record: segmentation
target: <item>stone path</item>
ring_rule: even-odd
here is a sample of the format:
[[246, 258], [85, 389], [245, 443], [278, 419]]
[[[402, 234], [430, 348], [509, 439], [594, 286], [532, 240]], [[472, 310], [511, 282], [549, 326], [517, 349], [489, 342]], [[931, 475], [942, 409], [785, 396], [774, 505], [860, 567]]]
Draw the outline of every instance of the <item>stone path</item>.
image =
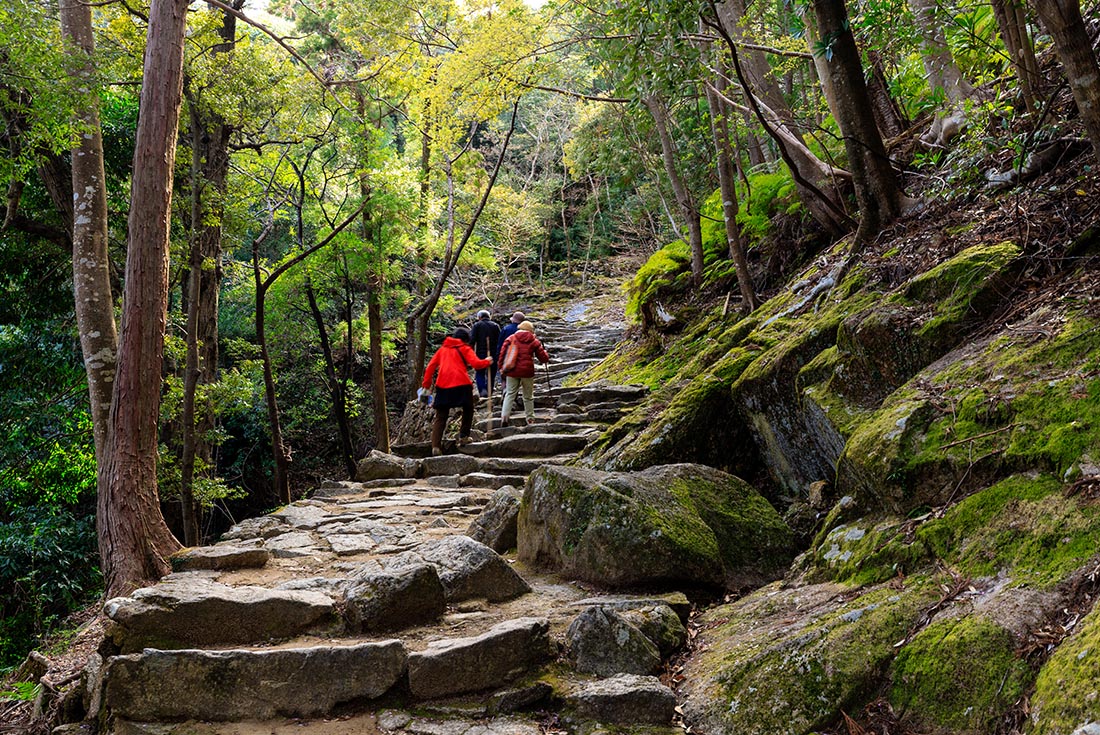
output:
[[563, 321], [538, 325], [552, 359], [549, 379], [538, 375], [536, 423], [528, 427], [518, 406], [511, 426], [491, 432], [484, 401], [473, 444], [458, 449], [450, 436], [445, 456], [432, 457], [425, 441], [396, 446], [393, 456], [374, 453], [360, 464], [359, 482], [328, 482], [305, 499], [235, 526], [216, 545], [189, 550], [176, 559], [175, 571], [156, 586], [107, 603], [112, 645], [89, 666], [86, 709], [114, 733], [282, 733], [389, 733], [415, 735], [523, 735], [550, 732], [613, 732], [616, 726], [647, 733], [670, 733], [675, 697], [653, 674], [683, 641], [688, 604], [683, 595], [616, 596], [523, 566], [515, 557], [515, 520], [526, 476], [542, 465], [563, 463], [645, 394], [632, 386], [561, 387], [562, 379], [608, 354], [622, 334], [614, 327], [586, 327]]

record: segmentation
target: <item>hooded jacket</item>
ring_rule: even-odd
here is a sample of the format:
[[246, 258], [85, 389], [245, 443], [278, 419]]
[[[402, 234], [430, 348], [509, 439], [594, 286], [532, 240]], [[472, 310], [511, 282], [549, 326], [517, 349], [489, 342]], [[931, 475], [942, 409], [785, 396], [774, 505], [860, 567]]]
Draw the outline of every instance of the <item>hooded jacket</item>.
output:
[[504, 341], [501, 348], [501, 357], [505, 356], [510, 342], [518, 342], [520, 349], [515, 367], [507, 372], [507, 376], [518, 378], [533, 377], [535, 373], [535, 358], [545, 365], [549, 360], [548, 354], [540, 342], [533, 333], [525, 330], [518, 330]]
[[478, 358], [469, 344], [457, 338], [448, 336], [427, 365], [421, 386], [428, 390], [431, 386], [433, 375], [439, 370], [435, 382], [437, 388], [449, 388], [472, 384], [467, 369], [481, 369], [489, 366], [493, 360]]

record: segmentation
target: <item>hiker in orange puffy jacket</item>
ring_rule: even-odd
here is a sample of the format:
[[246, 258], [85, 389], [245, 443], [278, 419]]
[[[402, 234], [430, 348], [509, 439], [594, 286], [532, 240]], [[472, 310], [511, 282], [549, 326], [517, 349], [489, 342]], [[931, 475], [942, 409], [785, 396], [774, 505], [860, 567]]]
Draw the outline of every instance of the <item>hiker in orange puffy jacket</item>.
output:
[[486, 368], [494, 362], [491, 358], [478, 358], [468, 343], [470, 332], [461, 327], [455, 329], [451, 336], [446, 337], [442, 345], [432, 357], [426, 368], [422, 383], [423, 389], [430, 389], [434, 375], [435, 377], [434, 415], [431, 440], [433, 456], [441, 455], [443, 436], [451, 408], [461, 408], [462, 412], [458, 445], [469, 445], [474, 410], [472, 386], [468, 370]]
[[518, 354], [514, 365], [506, 373], [505, 395], [503, 401], [501, 426], [508, 426], [512, 408], [518, 392], [522, 388], [524, 410], [528, 426], [534, 422], [535, 406], [534, 407], [535, 359], [544, 364], [549, 362], [549, 356], [541, 343], [535, 336], [533, 323], [524, 320], [514, 333], [505, 340], [500, 351], [502, 365], [512, 342], [517, 343]]

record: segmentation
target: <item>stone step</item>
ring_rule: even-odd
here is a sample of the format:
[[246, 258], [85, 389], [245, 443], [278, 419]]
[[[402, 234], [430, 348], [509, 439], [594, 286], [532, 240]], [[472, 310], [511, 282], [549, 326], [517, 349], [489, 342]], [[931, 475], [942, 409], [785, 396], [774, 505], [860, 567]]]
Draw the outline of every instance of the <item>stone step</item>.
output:
[[229, 721], [263, 719], [280, 716], [305, 717], [330, 713], [339, 704], [377, 698], [394, 687], [403, 677], [408, 665], [408, 654], [400, 640], [388, 640], [353, 645], [261, 650], [166, 650], [148, 649], [141, 653], [110, 657], [103, 669], [103, 703], [113, 717], [144, 722], [184, 720]]
[[539, 456], [544, 457], [579, 451], [587, 445], [589, 437], [571, 434], [539, 434], [520, 434], [489, 441], [475, 442], [462, 448], [463, 453], [483, 457], [524, 457]]

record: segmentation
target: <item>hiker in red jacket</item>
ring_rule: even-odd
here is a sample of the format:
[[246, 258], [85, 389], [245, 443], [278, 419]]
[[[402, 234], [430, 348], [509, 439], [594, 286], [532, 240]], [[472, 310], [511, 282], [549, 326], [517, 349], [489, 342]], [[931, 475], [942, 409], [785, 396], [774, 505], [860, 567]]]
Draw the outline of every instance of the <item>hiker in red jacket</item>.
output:
[[474, 411], [472, 383], [467, 370], [486, 368], [494, 362], [491, 358], [478, 358], [469, 344], [469, 331], [459, 326], [444, 342], [432, 357], [426, 368], [421, 386], [426, 390], [430, 389], [435, 375], [434, 415], [431, 440], [433, 456], [441, 455], [443, 436], [451, 408], [462, 408], [462, 413], [458, 444], [463, 446], [469, 444]]
[[[534, 393], [535, 359], [542, 363], [548, 363], [549, 356], [539, 340], [535, 336], [533, 323], [524, 320], [518, 326], [516, 332], [507, 338], [502, 345], [500, 355], [500, 370], [506, 377], [505, 395], [503, 400], [501, 426], [508, 426], [510, 414], [518, 392], [522, 386], [523, 404], [528, 426], [534, 422]], [[514, 359], [510, 353], [514, 351]]]

